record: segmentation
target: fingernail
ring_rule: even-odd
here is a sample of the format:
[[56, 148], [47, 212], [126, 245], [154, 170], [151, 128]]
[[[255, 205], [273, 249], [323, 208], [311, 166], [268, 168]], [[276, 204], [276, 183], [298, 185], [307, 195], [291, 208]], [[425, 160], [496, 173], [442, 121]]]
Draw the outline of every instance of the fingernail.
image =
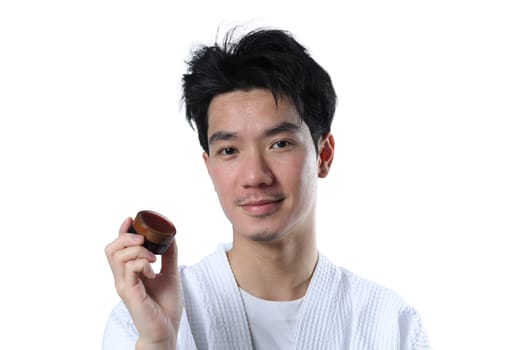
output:
[[136, 234], [131, 234], [131, 236], [133, 240], [138, 242], [139, 241], [140, 241], [142, 237], [140, 236], [142, 235]]

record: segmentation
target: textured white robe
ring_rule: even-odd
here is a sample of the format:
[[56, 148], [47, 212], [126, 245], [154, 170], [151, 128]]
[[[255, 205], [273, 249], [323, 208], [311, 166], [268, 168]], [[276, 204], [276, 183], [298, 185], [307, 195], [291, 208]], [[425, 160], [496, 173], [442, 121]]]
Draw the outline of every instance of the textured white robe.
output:
[[[323, 255], [319, 253], [319, 259], [303, 302], [301, 312], [297, 321], [294, 349], [323, 350], [337, 349], [368, 350], [422, 350], [430, 349], [427, 336], [417, 311], [409, 305], [393, 291], [361, 278], [342, 268], [335, 266]], [[250, 330], [241, 295], [226, 256], [226, 252], [232, 245], [221, 245], [215, 252], [195, 265], [188, 267], [181, 267], [181, 272], [185, 303], [178, 340], [178, 350], [209, 349], [217, 350], [252, 349]], [[119, 303], [112, 312], [106, 326], [103, 350], [133, 349], [137, 338], [137, 333], [130, 316], [123, 303]]]

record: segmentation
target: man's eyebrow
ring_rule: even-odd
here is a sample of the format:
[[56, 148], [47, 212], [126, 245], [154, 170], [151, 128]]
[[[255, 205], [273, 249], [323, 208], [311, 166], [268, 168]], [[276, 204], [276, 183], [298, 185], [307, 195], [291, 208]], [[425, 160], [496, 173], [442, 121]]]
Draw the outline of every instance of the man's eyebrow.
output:
[[283, 122], [265, 131], [265, 136], [268, 137], [274, 136], [283, 133], [291, 132], [292, 133], [297, 133], [300, 129], [300, 125], [288, 122]]
[[[296, 124], [288, 122], [283, 122], [275, 126], [268, 129], [264, 132], [264, 137], [269, 137], [288, 132], [296, 133], [300, 130], [300, 126]], [[233, 132], [223, 131], [217, 131], [210, 136], [208, 140], [208, 144], [210, 145], [216, 142], [221, 141], [226, 141], [231, 140], [239, 138], [238, 137], [237, 133]]]
[[237, 134], [233, 132], [219, 131], [214, 133], [209, 137], [208, 142], [209, 145], [219, 141], [224, 141], [231, 140], [237, 138], [238, 138]]

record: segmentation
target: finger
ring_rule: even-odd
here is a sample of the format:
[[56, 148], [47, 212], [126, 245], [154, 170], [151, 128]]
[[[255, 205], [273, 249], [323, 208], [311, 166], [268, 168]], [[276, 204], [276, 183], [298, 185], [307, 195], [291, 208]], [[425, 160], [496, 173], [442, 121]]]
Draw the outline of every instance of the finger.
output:
[[106, 249], [105, 249], [108, 260], [111, 260], [113, 256], [116, 252], [129, 247], [142, 245], [144, 240], [143, 236], [137, 234], [127, 233], [120, 233], [116, 239], [106, 246]]
[[124, 278], [126, 288], [131, 288], [135, 286], [140, 280], [141, 275], [147, 278], [155, 278], [155, 274], [151, 265], [148, 260], [144, 259], [138, 259], [130, 261], [125, 264], [125, 280]]
[[118, 251], [114, 254], [114, 259], [116, 263], [122, 265], [130, 261], [140, 259], [145, 259], [152, 263], [156, 261], [156, 256], [146, 248], [142, 246], [135, 246], [131, 247], [124, 248]]
[[129, 217], [125, 219], [121, 225], [119, 230], [119, 234], [127, 233], [130, 231], [128, 231], [133, 221], [131, 217]]
[[140, 258], [145, 258], [155, 262], [155, 255], [149, 255], [150, 252], [142, 246], [143, 242], [143, 238], [141, 235], [131, 234], [122, 234], [115, 240], [106, 247], [106, 255], [116, 283], [123, 280], [125, 275], [125, 263], [130, 260]]
[[108, 260], [112, 260], [111, 259], [115, 252], [128, 246], [139, 245], [143, 245], [143, 238], [141, 235], [131, 234], [127, 234], [127, 232], [132, 223], [131, 217], [127, 217], [122, 223], [119, 229], [119, 237], [106, 246], [105, 250]]
[[173, 239], [170, 245], [166, 251], [162, 256], [160, 273], [173, 274], [177, 273], [178, 265], [177, 261], [178, 255], [178, 249], [176, 243], [176, 239]]

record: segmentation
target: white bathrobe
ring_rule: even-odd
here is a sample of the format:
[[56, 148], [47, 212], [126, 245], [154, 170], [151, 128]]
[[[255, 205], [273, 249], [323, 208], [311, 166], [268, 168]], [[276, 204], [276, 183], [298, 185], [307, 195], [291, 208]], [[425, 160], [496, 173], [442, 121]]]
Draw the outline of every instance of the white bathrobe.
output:
[[[409, 305], [393, 291], [361, 278], [342, 268], [335, 266], [323, 255], [319, 253], [319, 259], [303, 302], [297, 324], [294, 349], [338, 350], [342, 349], [363, 350], [417, 350], [430, 349], [428, 339], [417, 311]], [[185, 350], [207, 349], [220, 350], [253, 350], [249, 325], [240, 292], [233, 275], [225, 253], [232, 245], [220, 245], [217, 251], [191, 267], [181, 267], [181, 272], [185, 303], [178, 339], [178, 349]], [[130, 316], [123, 303], [119, 303], [112, 312], [106, 326], [103, 350], [133, 349], [138, 335]]]

